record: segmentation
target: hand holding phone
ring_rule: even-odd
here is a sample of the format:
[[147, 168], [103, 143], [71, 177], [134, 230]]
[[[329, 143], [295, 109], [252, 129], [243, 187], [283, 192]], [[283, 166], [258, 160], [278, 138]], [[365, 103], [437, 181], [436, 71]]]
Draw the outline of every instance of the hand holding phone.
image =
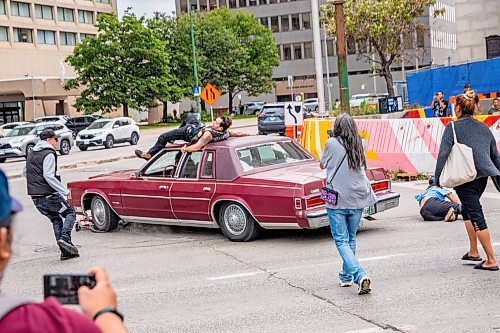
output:
[[329, 137], [333, 137], [333, 131], [331, 130], [327, 130], [327, 134]]
[[109, 281], [108, 274], [104, 268], [92, 268], [88, 273], [95, 276], [96, 283], [94, 288], [90, 288], [86, 286], [82, 286], [78, 291], [79, 303], [82, 310], [85, 314], [91, 318], [100, 310], [106, 307], [117, 307], [117, 299], [116, 294]]
[[44, 277], [44, 297], [46, 298], [52, 296], [57, 298], [60, 303], [65, 304], [79, 304], [78, 293], [78, 289], [83, 286], [90, 288], [93, 288], [96, 284], [96, 280], [94, 274], [46, 274]]

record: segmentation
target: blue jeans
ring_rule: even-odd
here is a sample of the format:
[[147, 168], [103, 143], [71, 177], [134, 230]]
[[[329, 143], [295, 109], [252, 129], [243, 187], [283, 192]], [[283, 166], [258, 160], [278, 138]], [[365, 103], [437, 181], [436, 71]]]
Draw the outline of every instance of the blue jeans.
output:
[[[69, 204], [60, 194], [56, 193], [48, 197], [42, 198], [33, 198], [33, 202], [40, 213], [49, 218], [53, 226], [53, 230], [56, 240], [62, 239], [71, 244], [71, 233], [76, 220], [76, 215], [75, 213]], [[61, 252], [64, 254], [69, 254], [65, 250], [61, 248]]]
[[342, 269], [339, 273], [340, 282], [350, 282], [352, 279], [357, 285], [362, 277], [366, 275], [366, 273], [355, 256], [356, 248], [356, 233], [360, 223], [363, 209], [333, 209], [327, 208], [331, 231], [336, 246], [343, 260], [343, 264]]

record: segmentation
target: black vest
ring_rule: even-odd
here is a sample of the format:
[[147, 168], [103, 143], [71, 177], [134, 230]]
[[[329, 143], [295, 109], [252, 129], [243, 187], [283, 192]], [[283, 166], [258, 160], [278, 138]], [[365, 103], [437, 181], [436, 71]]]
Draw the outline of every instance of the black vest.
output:
[[50, 154], [54, 154], [56, 166], [55, 169], [55, 175], [57, 178], [57, 157], [56, 152], [50, 148], [46, 148], [39, 151], [33, 151], [28, 154], [27, 158], [26, 167], [26, 171], [27, 185], [28, 195], [33, 196], [46, 196], [56, 192], [58, 192], [48, 184], [43, 175], [43, 164], [44, 158]]

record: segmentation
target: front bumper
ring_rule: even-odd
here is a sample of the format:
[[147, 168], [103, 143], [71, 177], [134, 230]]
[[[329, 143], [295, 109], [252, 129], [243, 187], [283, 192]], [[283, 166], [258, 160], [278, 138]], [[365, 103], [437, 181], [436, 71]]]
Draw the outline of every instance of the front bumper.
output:
[[13, 148], [9, 148], [7, 149], [0, 149], [0, 158], [8, 158], [23, 157], [25, 156], [23, 151], [20, 149]]
[[103, 140], [99, 138], [95, 138], [91, 139], [77, 139], [76, 142], [76, 146], [80, 147], [81, 146], [98, 146], [103, 145]]
[[[392, 192], [385, 192], [382, 194], [377, 196], [377, 202], [373, 205], [364, 209], [363, 216], [367, 216], [382, 212], [386, 210], [394, 208], [399, 206], [399, 202], [400, 194]], [[327, 213], [326, 208], [314, 211], [306, 214], [307, 220], [310, 228], [315, 229], [329, 225], [329, 221]]]

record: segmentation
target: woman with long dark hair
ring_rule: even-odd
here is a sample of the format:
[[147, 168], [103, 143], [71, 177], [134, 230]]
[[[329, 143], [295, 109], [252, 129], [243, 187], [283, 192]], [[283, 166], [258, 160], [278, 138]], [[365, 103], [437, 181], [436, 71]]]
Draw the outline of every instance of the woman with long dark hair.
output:
[[333, 132], [333, 137], [327, 140], [320, 165], [321, 169], [326, 169], [327, 177], [327, 187], [333, 189], [338, 192], [338, 199], [336, 205], [326, 203], [332, 234], [336, 246], [343, 260], [343, 266], [339, 274], [340, 286], [347, 287], [354, 283], [358, 284], [358, 294], [365, 294], [371, 291], [371, 282], [355, 255], [356, 251], [356, 234], [361, 220], [363, 209], [370, 206], [376, 202], [376, 198], [365, 173], [366, 163], [364, 143], [359, 134], [354, 120], [347, 114], [342, 114], [336, 119]]
[[[483, 212], [480, 199], [486, 188], [488, 177], [500, 177], [500, 155], [497, 148], [496, 141], [492, 133], [485, 124], [472, 118], [476, 105], [476, 96], [473, 90], [469, 90], [457, 97], [455, 110], [458, 120], [454, 122], [454, 126], [458, 143], [463, 144], [471, 148], [473, 152], [474, 163], [477, 173], [476, 177], [473, 181], [457, 186], [455, 190], [462, 204], [462, 212], [470, 244], [469, 251], [463, 256], [461, 260], [480, 261], [474, 268], [484, 270], [495, 271], [499, 269], [491, 243], [490, 234]], [[450, 154], [454, 141], [452, 123], [448, 123], [443, 134], [435, 172], [435, 176], [438, 183], [444, 166]], [[481, 243], [488, 259], [483, 262], [478, 249], [477, 238]]]

